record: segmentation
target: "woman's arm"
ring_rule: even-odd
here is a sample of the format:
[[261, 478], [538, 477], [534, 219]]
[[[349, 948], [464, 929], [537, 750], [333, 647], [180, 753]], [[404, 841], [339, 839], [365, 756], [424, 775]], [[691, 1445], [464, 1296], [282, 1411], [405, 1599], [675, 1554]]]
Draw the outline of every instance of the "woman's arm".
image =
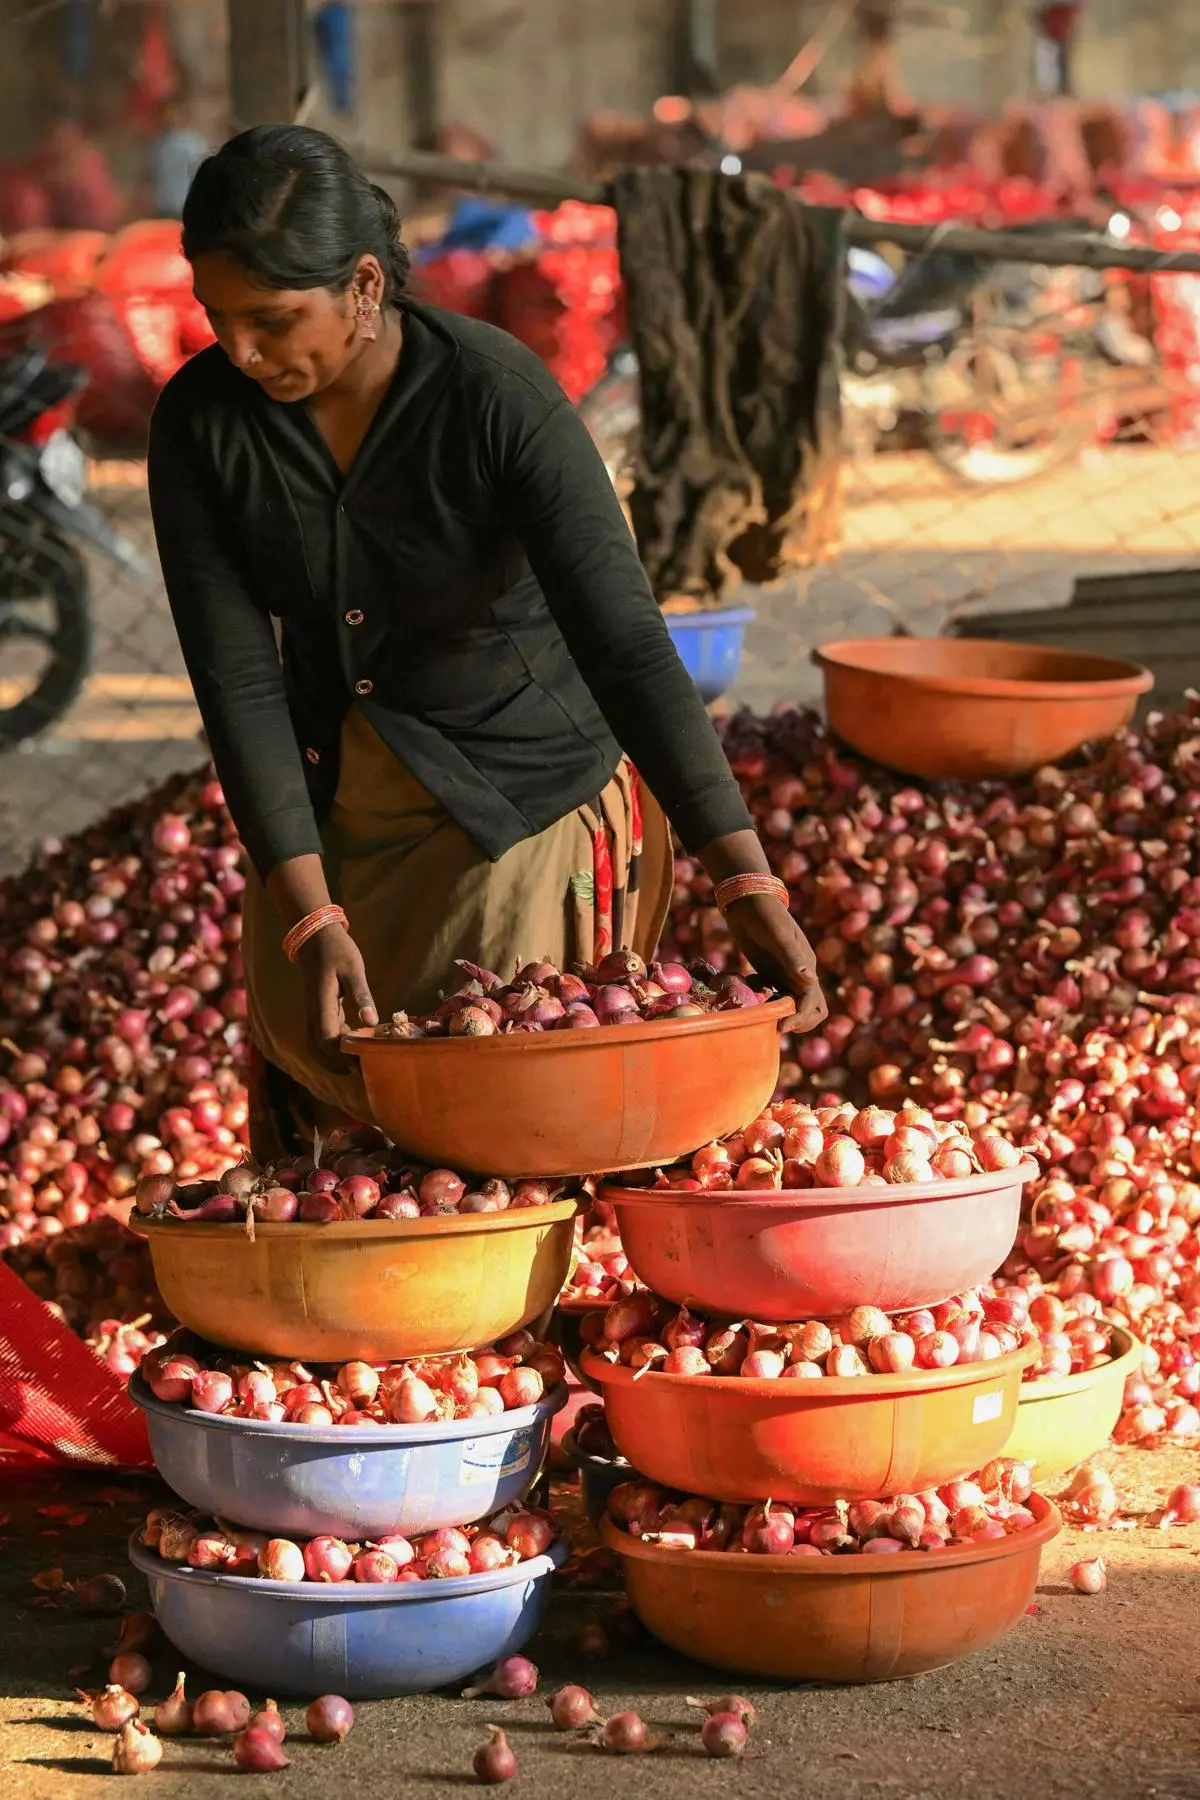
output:
[[[269, 611], [255, 598], [210, 479], [183, 429], [171, 419], [169, 395], [155, 412], [149, 448], [148, 483], [157, 545], [173, 619], [226, 799], [245, 848], [280, 913], [281, 933], [330, 899], [320, 854], [321, 840], [309, 798], [287, 703], [281, 666]], [[342, 996], [353, 1005], [363, 1024], [377, 1022], [360, 956], [346, 932], [332, 925], [313, 937], [300, 953], [308, 991], [314, 1040], [331, 1056], [342, 1025]]]
[[[769, 865], [705, 707], [670, 639], [606, 470], [583, 422], [566, 400], [550, 405], [530, 387], [512, 385], [493, 424], [492, 449], [521, 542], [569, 648], [614, 734], [642, 774], [688, 850], [697, 855], [714, 882], [742, 872], [768, 872]], [[731, 932], [751, 963], [777, 986], [796, 995], [806, 1028], [826, 1016], [811, 948], [784, 905], [767, 895], [735, 901], [727, 913]]]

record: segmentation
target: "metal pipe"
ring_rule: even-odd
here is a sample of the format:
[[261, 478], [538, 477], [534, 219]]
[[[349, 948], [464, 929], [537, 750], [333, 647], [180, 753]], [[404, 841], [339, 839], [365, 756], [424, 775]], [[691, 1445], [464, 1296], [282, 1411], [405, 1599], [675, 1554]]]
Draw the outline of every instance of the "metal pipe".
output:
[[[845, 236], [850, 244], [864, 246], [890, 244], [909, 252], [940, 252], [1047, 266], [1071, 266], [1155, 273], [1175, 272], [1200, 273], [1200, 251], [1169, 251], [1114, 242], [1101, 236], [1071, 232], [1039, 234], [987, 230], [951, 223], [929, 226], [875, 220], [848, 211]], [[391, 151], [351, 146], [355, 158], [368, 172], [553, 205], [572, 199], [596, 205], [613, 203], [612, 183], [493, 163], [482, 163], [413, 150]]]

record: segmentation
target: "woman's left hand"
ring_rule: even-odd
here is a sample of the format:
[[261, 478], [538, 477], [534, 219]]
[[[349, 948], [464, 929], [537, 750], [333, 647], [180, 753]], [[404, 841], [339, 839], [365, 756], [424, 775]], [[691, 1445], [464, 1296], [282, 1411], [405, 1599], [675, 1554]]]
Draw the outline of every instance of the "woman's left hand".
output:
[[730, 904], [725, 918], [734, 941], [755, 970], [782, 994], [790, 995], [797, 1002], [797, 1030], [803, 1032], [815, 1029], [828, 1015], [828, 1006], [820, 987], [815, 955], [805, 935], [780, 900], [771, 895], [751, 895]]

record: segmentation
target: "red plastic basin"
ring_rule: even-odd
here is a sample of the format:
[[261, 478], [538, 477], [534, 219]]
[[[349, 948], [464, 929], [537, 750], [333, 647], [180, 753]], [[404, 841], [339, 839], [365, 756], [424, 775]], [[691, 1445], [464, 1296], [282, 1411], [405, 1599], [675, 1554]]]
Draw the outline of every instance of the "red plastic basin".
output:
[[782, 1322], [835, 1317], [860, 1304], [873, 1304], [889, 1312], [931, 1305], [988, 1279], [1009, 1254], [1018, 1228], [1022, 1186], [1038, 1173], [1030, 1160], [1014, 1170], [981, 1175], [958, 1182], [785, 1192], [705, 1193], [607, 1186], [603, 1195], [613, 1203], [624, 1251], [641, 1281], [668, 1300], [732, 1317]]
[[1017, 1417], [1023, 1371], [1040, 1353], [1033, 1342], [993, 1361], [900, 1374], [798, 1381], [639, 1374], [585, 1349], [580, 1372], [603, 1396], [609, 1430], [620, 1453], [647, 1479], [686, 1492], [745, 1504], [773, 1499], [816, 1505], [924, 1490], [973, 1472], [1004, 1451]]
[[911, 1677], [943, 1667], [986, 1647], [1018, 1623], [1035, 1594], [1042, 1548], [1061, 1531], [1061, 1516], [1049, 1501], [1036, 1494], [1028, 1501], [1038, 1523], [1003, 1540], [932, 1552], [915, 1551], [888, 1557], [857, 1554], [814, 1558], [708, 1553], [667, 1548], [634, 1539], [606, 1519], [601, 1526], [603, 1543], [621, 1557], [631, 1606], [652, 1634], [683, 1654], [730, 1673], [791, 1681], [868, 1682]]

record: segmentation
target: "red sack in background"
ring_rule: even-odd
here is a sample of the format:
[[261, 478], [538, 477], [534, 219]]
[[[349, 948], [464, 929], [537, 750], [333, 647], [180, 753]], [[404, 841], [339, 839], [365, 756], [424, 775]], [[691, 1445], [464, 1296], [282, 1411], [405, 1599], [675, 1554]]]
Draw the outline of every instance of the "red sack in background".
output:
[[0, 1449], [68, 1463], [143, 1469], [154, 1467], [144, 1420], [125, 1392], [123, 1383], [75, 1333], [59, 1320], [18, 1276], [0, 1262]]
[[86, 370], [89, 383], [80, 395], [76, 417], [80, 426], [109, 441], [134, 444], [144, 443], [160, 384], [148, 373], [131, 332], [110, 298], [95, 291], [77, 298], [57, 300], [0, 328], [0, 356], [33, 341], [45, 345], [52, 361]]
[[414, 265], [410, 286], [415, 299], [487, 322], [497, 323], [495, 289], [499, 273], [495, 259], [485, 252], [455, 248], [442, 255]]
[[615, 215], [611, 208], [568, 202], [553, 213], [534, 215], [544, 245], [532, 262], [514, 267], [497, 279], [497, 323], [520, 339], [544, 361], [575, 404], [603, 377], [610, 357], [624, 339], [626, 326], [625, 302], [615, 238]]
[[17, 234], [8, 242], [4, 259], [5, 268], [43, 277], [54, 285], [57, 295], [90, 290], [95, 284], [97, 268], [113, 240], [105, 232], [37, 230]]
[[95, 284], [100, 292], [115, 295], [176, 293], [182, 291], [191, 296], [192, 272], [182, 253], [180, 223], [170, 220], [143, 220], [125, 227], [109, 240], [106, 254], [97, 271]]

